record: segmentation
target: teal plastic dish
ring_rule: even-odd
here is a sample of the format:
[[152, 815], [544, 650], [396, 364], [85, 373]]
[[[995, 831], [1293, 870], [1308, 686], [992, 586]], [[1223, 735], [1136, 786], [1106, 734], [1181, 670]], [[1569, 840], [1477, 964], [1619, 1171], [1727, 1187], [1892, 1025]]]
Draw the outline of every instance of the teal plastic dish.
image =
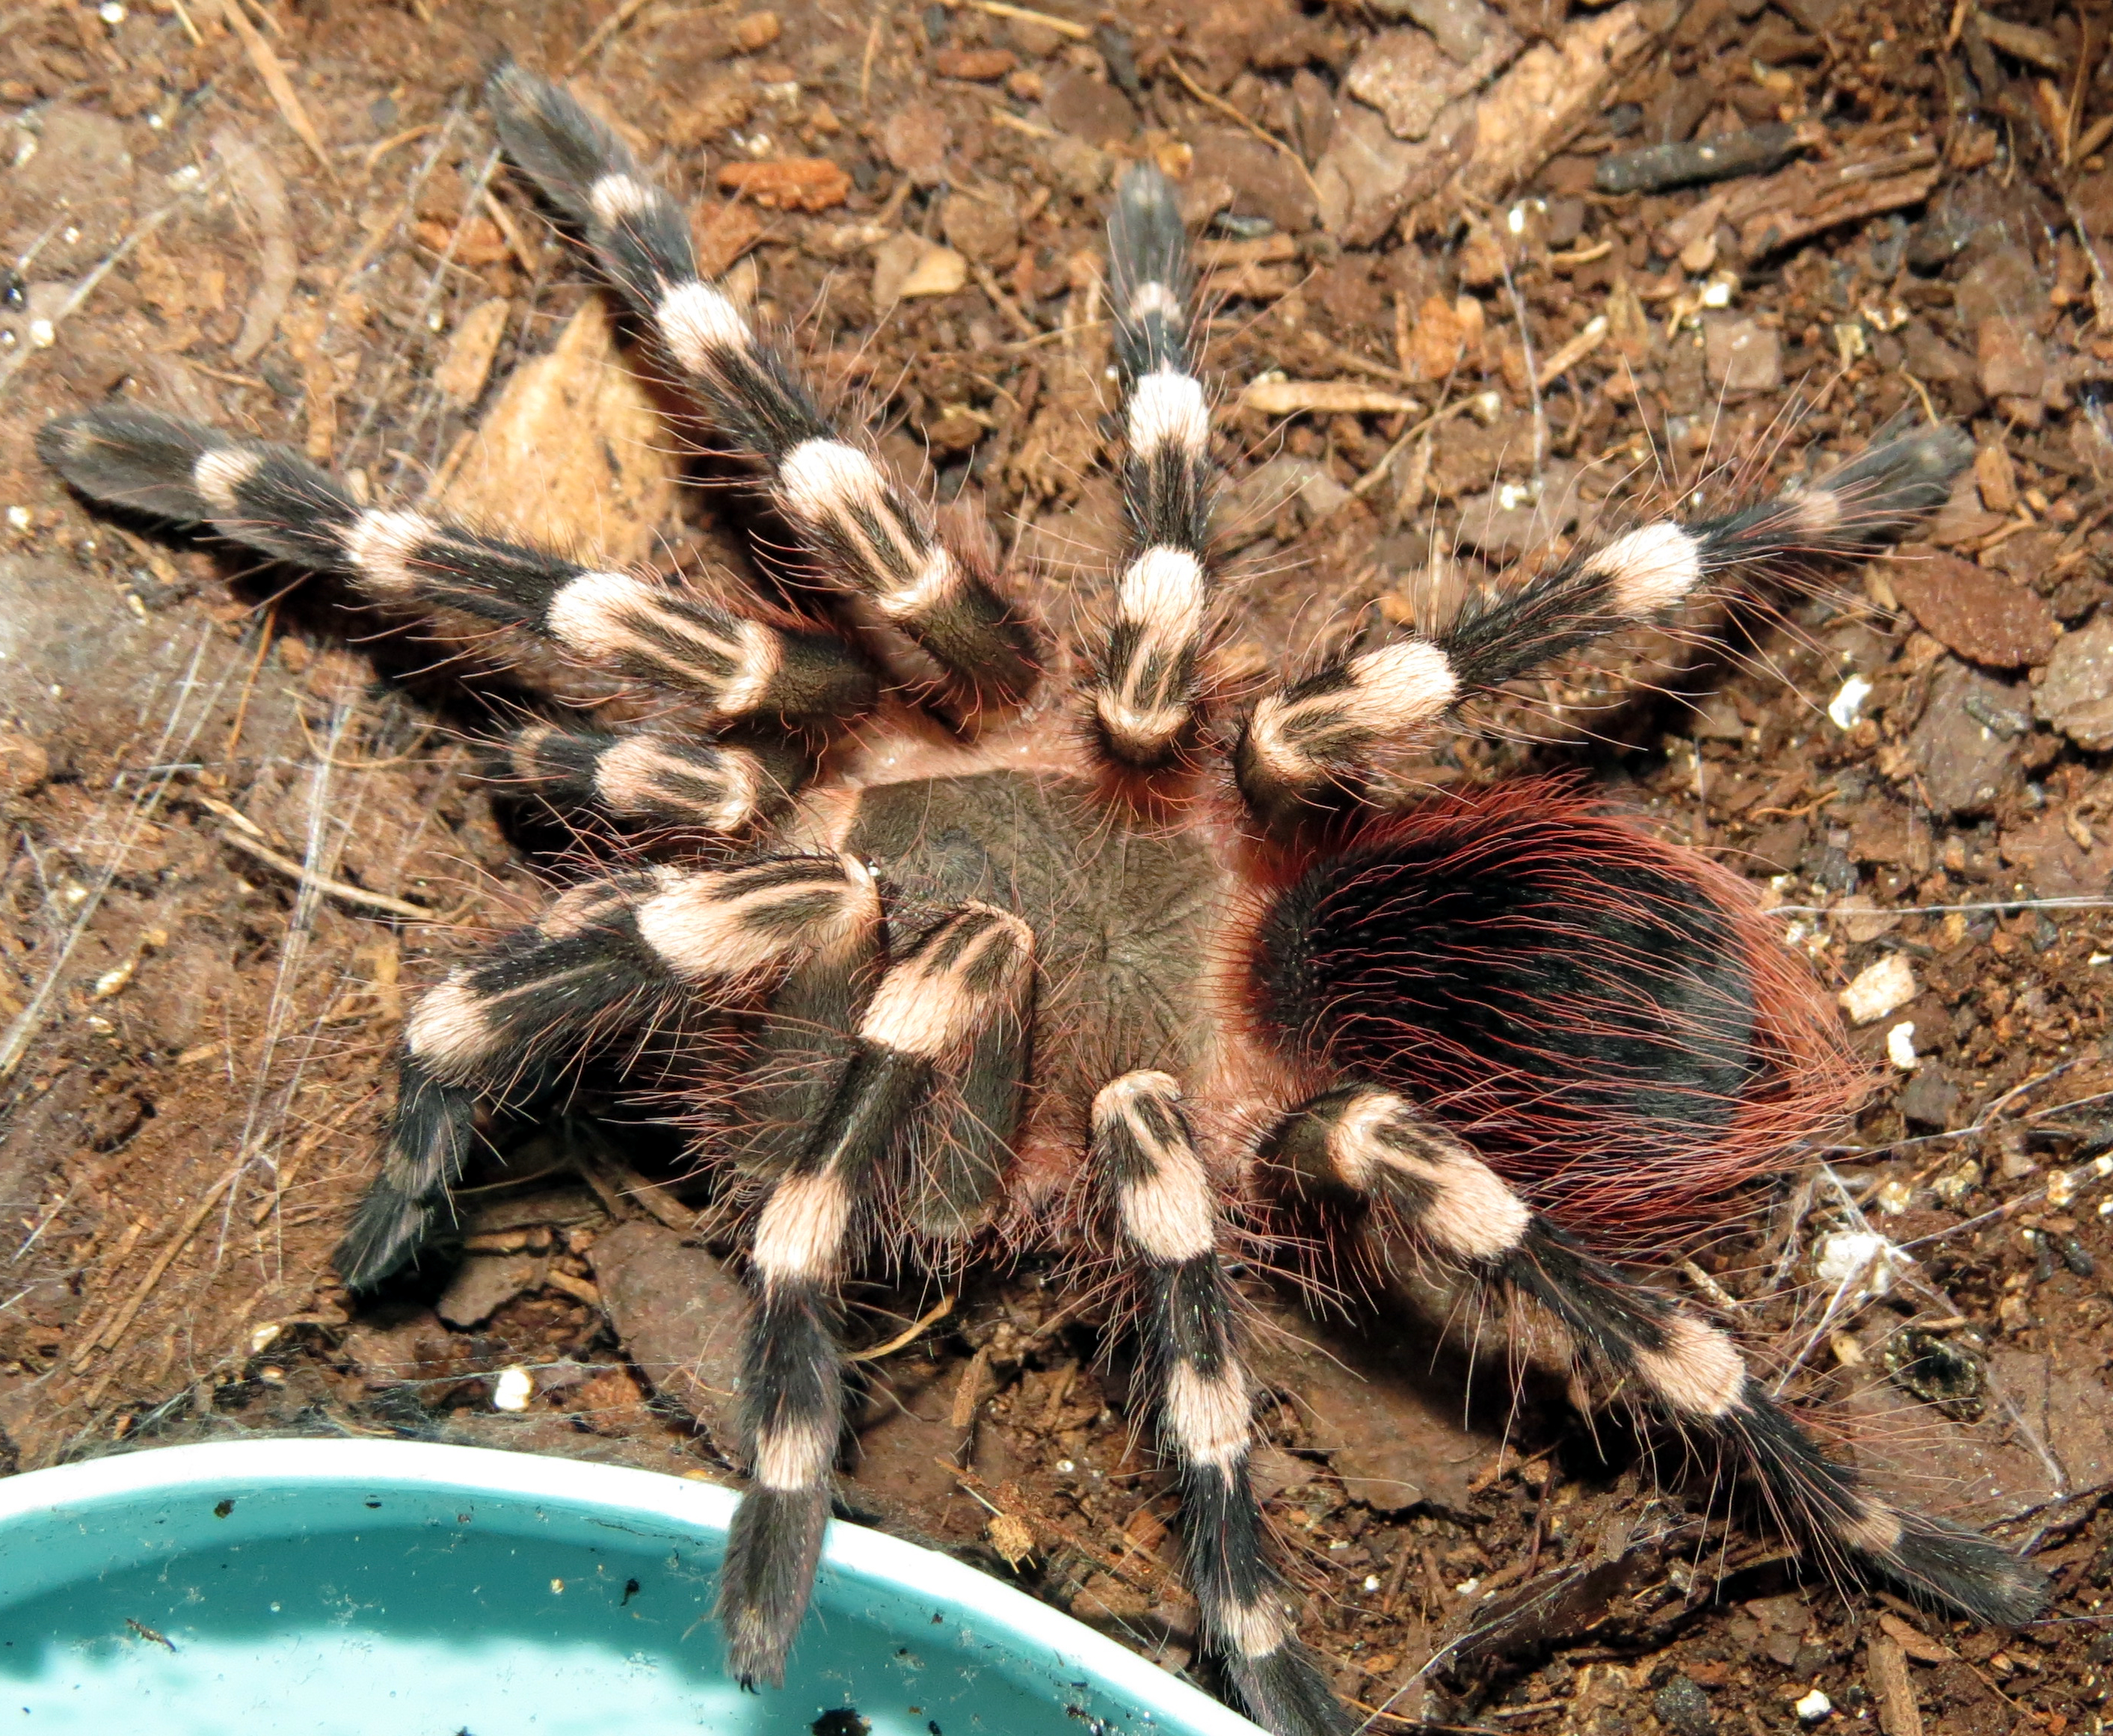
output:
[[724, 1488], [646, 1472], [481, 1449], [390, 1442], [279, 1440], [153, 1449], [0, 1480], [0, 1727], [109, 1736], [225, 1736], [235, 1731], [322, 1736], [1258, 1736], [1255, 1725], [1077, 1622], [952, 1559], [859, 1527], [831, 1524], [814, 1605], [783, 1688], [746, 1695], [725, 1675], [708, 1610], [735, 1496]]

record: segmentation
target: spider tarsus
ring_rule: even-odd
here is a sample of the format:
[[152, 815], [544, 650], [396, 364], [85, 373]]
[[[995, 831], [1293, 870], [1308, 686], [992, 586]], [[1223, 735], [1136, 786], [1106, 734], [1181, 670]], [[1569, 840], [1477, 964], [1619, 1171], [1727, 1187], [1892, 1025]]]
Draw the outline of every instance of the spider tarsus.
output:
[[1227, 1658], [1226, 1670], [1251, 1716], [1275, 1736], [1345, 1736], [1354, 1727], [1347, 1710], [1336, 1697], [1315, 1655], [1300, 1642], [1292, 1638], [1260, 1658]]
[[1943, 425], [1896, 435], [1883, 431], [1863, 452], [1823, 478], [1817, 486], [1831, 493], [1841, 504], [1840, 535], [1858, 546], [1886, 544], [1945, 503], [1956, 478], [1972, 463], [1975, 448], [1971, 436], [1956, 425]]
[[400, 1060], [397, 1105], [381, 1173], [355, 1212], [352, 1223], [331, 1259], [346, 1286], [356, 1291], [372, 1288], [414, 1260], [432, 1237], [452, 1228], [456, 1219], [449, 1192], [467, 1163], [472, 1142], [476, 1100], [474, 1091], [440, 1078], [415, 1055], [406, 1053]]
[[1891, 1582], [1918, 1600], [1987, 1627], [2017, 1627], [2037, 1621], [2047, 1613], [2052, 1581], [2044, 1570], [1981, 1535], [1924, 1515], [1901, 1511], [1901, 1537], [1889, 1551], [1863, 1557], [1878, 1578]]
[[197, 460], [206, 453], [235, 444], [218, 431], [167, 414], [130, 406], [108, 406], [53, 419], [39, 430], [35, 440], [39, 456], [79, 492], [92, 499], [137, 513], [185, 524], [203, 523], [212, 517], [212, 508], [198, 493], [193, 481]]

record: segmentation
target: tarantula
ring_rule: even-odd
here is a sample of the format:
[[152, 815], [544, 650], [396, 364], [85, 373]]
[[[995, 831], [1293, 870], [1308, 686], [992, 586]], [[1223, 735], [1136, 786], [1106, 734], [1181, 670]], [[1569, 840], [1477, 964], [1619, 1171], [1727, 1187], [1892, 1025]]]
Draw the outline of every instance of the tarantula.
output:
[[2039, 1573], [1982, 1538], [1888, 1503], [1822, 1451], [1750, 1371], [1730, 1337], [1606, 1257], [1769, 1166], [1852, 1102], [1855, 1081], [1828, 1009], [1732, 875], [1545, 781], [1403, 800], [1388, 755], [1546, 658], [1763, 572], [1879, 544], [1939, 502], [1971, 448], [1943, 429], [1878, 441], [1823, 481], [1709, 522], [1644, 523], [1471, 600], [1450, 619], [1234, 699], [1216, 652], [1210, 413], [1190, 361], [1192, 288], [1179, 201], [1157, 171], [1130, 167], [1117, 189], [1108, 239], [1131, 546], [1105, 617], [1066, 646], [1011, 601], [976, 545], [939, 530], [696, 267], [685, 216], [610, 131], [563, 91], [506, 62], [487, 89], [505, 150], [588, 247], [718, 444], [746, 458], [816, 613], [735, 613], [648, 573], [594, 570], [413, 510], [372, 508], [294, 453], [133, 407], [103, 407], [52, 422], [41, 450], [84, 494], [339, 576], [377, 607], [463, 613], [707, 710], [724, 732], [702, 737], [534, 723], [503, 745], [504, 775], [615, 826], [703, 839], [686, 865], [631, 866], [583, 882], [423, 996], [408, 1021], [382, 1169], [335, 1257], [349, 1286], [372, 1287], [447, 1228], [480, 1109], [599, 1041], [706, 1009], [738, 1050], [705, 1155], [744, 1173], [754, 1191], [741, 1416], [749, 1474], [717, 1597], [732, 1670], [746, 1685], [780, 1683], [815, 1574], [844, 1417], [837, 1287], [868, 1247], [929, 1263], [1044, 1245], [1074, 1251], [1122, 1292], [1182, 1505], [1187, 1565], [1207, 1638], [1246, 1708], [1279, 1736], [1346, 1729], [1272, 1561], [1248, 1472], [1254, 1383], [1241, 1361], [1235, 1238], [1259, 1233], [1322, 1283], [1434, 1264], [1510, 1305], [1572, 1365], [1714, 1454], [1812, 1556], [1991, 1624], [2030, 1620], [2042, 1603]]

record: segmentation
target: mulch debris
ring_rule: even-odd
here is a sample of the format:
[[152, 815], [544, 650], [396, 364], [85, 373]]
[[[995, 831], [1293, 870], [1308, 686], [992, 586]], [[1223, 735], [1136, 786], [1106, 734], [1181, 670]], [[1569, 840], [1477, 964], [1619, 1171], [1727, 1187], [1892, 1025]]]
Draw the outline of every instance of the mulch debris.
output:
[[[565, 1123], [495, 1122], [454, 1258], [369, 1301], [336, 1287], [326, 1257], [368, 1175], [406, 1000], [545, 894], [523, 849], [553, 844], [479, 784], [474, 737], [540, 688], [622, 722], [645, 703], [446, 622], [432, 635], [358, 608], [326, 584], [83, 512], [34, 458], [43, 419], [116, 393], [296, 445], [377, 500], [428, 500], [710, 584], [743, 554], [719, 495], [685, 488], [619, 327], [495, 157], [474, 96], [487, 36], [565, 75], [694, 206], [700, 256], [761, 319], [794, 331], [826, 391], [869, 412], [887, 462], [1035, 563], [1029, 590], [1056, 619], [1093, 604], [1120, 544], [1100, 224], [1123, 162], [1165, 166], [1197, 225], [1240, 622], [1234, 663], [1256, 674], [1453, 608], [1510, 563], [1666, 502], [1718, 503], [1809, 474], [1904, 420], [1965, 426], [1977, 458], [1919, 544], [1776, 601], [1627, 636], [1534, 677], [1401, 776], [1426, 786], [1558, 768], [1755, 879], [1847, 1004], [1877, 1087], [1852, 1128], [1667, 1277], [1740, 1329], [1765, 1371], [1875, 1476], [2036, 1551], [2056, 1580], [2056, 1620], [2019, 1634], [1978, 1633], [1872, 1593], [1841, 1596], [1698, 1491], [1653, 1494], [1648, 1440], [1567, 1422], [1559, 1389], [1508, 1404], [1504, 1356], [1403, 1324], [1410, 1301], [1316, 1326], [1256, 1271], [1269, 1508], [1339, 1690], [1375, 1720], [1514, 1731], [2095, 1730], [2113, 1662], [2113, 1413], [2109, 1413], [2113, 915], [2113, 87], [2105, 21], [2089, 7], [1887, 0], [1373, 0], [1369, 7], [1239, 0], [865, 8], [554, 2], [502, 20], [420, 1], [358, 8], [145, 3], [26, 12], [0, 46], [0, 1176], [16, 1228], [0, 1329], [0, 1431], [13, 1469], [145, 1442], [290, 1429], [476, 1441], [725, 1478], [739, 1269], [674, 1131], [624, 1111], [591, 1068]], [[950, 1288], [876, 1280], [851, 1296], [865, 1390], [846, 1501], [863, 1517], [961, 1552], [1179, 1668], [1201, 1667], [1164, 1485], [1093, 1310], [1033, 1261]]]

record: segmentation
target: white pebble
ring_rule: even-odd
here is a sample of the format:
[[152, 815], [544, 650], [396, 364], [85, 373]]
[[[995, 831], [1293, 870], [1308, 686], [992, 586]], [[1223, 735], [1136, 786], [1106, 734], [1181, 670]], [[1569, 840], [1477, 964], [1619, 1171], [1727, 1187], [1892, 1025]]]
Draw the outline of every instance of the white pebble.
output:
[[534, 1394], [534, 1379], [527, 1368], [515, 1365], [500, 1372], [495, 1384], [492, 1400], [495, 1408], [503, 1411], [522, 1413], [527, 1409]]
[[30, 320], [28, 327], [28, 334], [33, 348], [40, 349], [51, 348], [56, 343], [56, 331], [53, 321], [48, 318], [39, 317]]
[[1880, 1296], [1890, 1292], [1899, 1269], [1913, 1263], [1888, 1237], [1871, 1231], [1841, 1231], [1823, 1237], [1814, 1247], [1814, 1274], [1820, 1282], [1837, 1287], [1854, 1285], [1860, 1296]]
[[1368, 1593], [1381, 1589], [1381, 1581], [1377, 1574], [1367, 1574], [1362, 1581], [1362, 1589]]
[[1911, 1021], [1905, 1021], [1893, 1026], [1887, 1033], [1887, 1050], [1890, 1060], [1895, 1067], [1903, 1071], [1911, 1071], [1919, 1065], [1919, 1058], [1914, 1046], [1915, 1024]]
[[1873, 690], [1873, 683], [1862, 674], [1854, 674], [1846, 681], [1828, 707], [1828, 715], [1838, 727], [1846, 731], [1854, 727], [1860, 718], [1863, 704]]
[[1822, 1690], [1814, 1688], [1795, 1703], [1793, 1709], [1800, 1720], [1807, 1724], [1814, 1724], [1828, 1716], [1833, 1711], [1832, 1702]]
[[33, 515], [29, 508], [21, 506], [14, 506], [7, 508], [6, 519], [10, 527], [18, 531], [26, 531], [33, 526]]
[[1904, 954], [1887, 954], [1858, 973], [1841, 993], [1839, 999], [1854, 1024], [1867, 1025], [1899, 1009], [1914, 1000], [1919, 991], [1911, 965]]

